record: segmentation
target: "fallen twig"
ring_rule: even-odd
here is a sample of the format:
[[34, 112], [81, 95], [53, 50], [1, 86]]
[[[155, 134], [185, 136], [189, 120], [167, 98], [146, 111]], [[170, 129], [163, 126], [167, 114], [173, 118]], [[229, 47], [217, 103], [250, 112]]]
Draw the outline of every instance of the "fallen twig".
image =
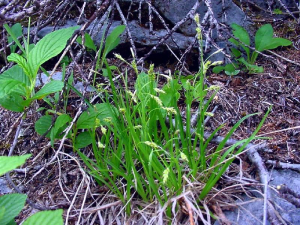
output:
[[277, 168], [286, 169], [290, 169], [295, 170], [300, 172], [300, 164], [295, 164], [285, 163], [273, 160], [267, 160], [266, 163], [269, 164], [274, 165], [276, 169]]

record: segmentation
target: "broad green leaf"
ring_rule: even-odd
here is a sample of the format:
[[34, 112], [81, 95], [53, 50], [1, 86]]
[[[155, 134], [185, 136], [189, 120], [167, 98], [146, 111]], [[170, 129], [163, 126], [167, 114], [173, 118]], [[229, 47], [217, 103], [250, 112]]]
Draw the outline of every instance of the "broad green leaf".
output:
[[102, 103], [94, 105], [94, 109], [93, 109], [96, 116], [100, 121], [103, 125], [105, 123], [104, 119], [109, 118], [113, 119], [112, 120], [112, 123], [116, 124], [118, 121], [117, 117], [119, 116], [119, 112], [115, 107], [108, 103]]
[[239, 58], [241, 56], [241, 52], [237, 49], [235, 48], [231, 48], [231, 51], [233, 55], [235, 58]]
[[257, 66], [258, 65], [248, 63], [244, 58], [240, 58], [238, 61], [242, 62], [247, 68], [248, 69], [250, 74], [257, 73], [263, 73], [264, 71], [263, 67]]
[[30, 52], [28, 57], [28, 61], [31, 71], [31, 73], [35, 76], [37, 73], [38, 69], [42, 64], [60, 53], [65, 47], [69, 38], [71, 37], [75, 30], [76, 30], [80, 27], [76, 26], [59, 30], [53, 32], [47, 35], [39, 41], [36, 45]]
[[65, 114], [58, 116], [55, 122], [54, 127], [54, 134], [55, 138], [58, 138], [58, 135], [66, 128], [68, 123], [72, 121], [71, 117], [69, 115]]
[[12, 220], [6, 225], [17, 225], [17, 223], [13, 220]]
[[166, 93], [160, 93], [159, 97], [163, 103], [164, 106], [167, 107], [174, 106], [172, 105], [172, 101], [173, 101], [177, 102], [180, 97], [180, 93], [177, 91], [181, 90], [181, 86], [176, 79], [172, 79], [169, 83], [164, 86], [162, 90]]
[[17, 93], [10, 93], [10, 94], [5, 96], [2, 98], [0, 98], [0, 104], [2, 107], [7, 109], [11, 111], [18, 112], [23, 112], [25, 107], [29, 105], [30, 103], [30, 101], [24, 101], [22, 97]]
[[150, 97], [149, 94], [151, 93], [150, 86], [150, 80], [149, 75], [143, 72], [138, 75], [135, 85], [135, 88], [137, 92], [137, 96], [139, 100], [143, 102], [144, 101]]
[[106, 48], [105, 49], [103, 53], [104, 54], [103, 57], [106, 57], [108, 53], [118, 46], [120, 42], [120, 38], [118, 37], [117, 39]]
[[4, 73], [0, 75], [0, 98], [2, 98], [7, 95], [13, 92], [18, 93], [21, 95], [26, 95], [26, 91], [28, 88], [27, 86], [30, 84], [29, 79], [25, 74], [22, 69], [22, 68], [16, 65], [9, 69], [4, 72]]
[[272, 39], [269, 44], [265, 47], [265, 50], [274, 49], [280, 46], [288, 46], [292, 44], [292, 42], [290, 40], [282, 38], [272, 38]]
[[5, 79], [12, 79], [17, 80], [23, 83], [27, 86], [31, 85], [30, 84], [29, 78], [26, 76], [23, 70], [20, 66], [16, 65], [3, 72], [0, 76], [0, 80]]
[[26, 60], [26, 59], [18, 54], [14, 53], [12, 53], [7, 57], [8, 61], [16, 62], [24, 71], [28, 77], [29, 77], [33, 76], [30, 74], [30, 69]]
[[237, 24], [233, 23], [231, 26], [233, 30], [232, 32], [235, 37], [239, 39], [239, 40], [247, 45], [250, 45], [250, 38], [248, 33], [244, 28]]
[[34, 95], [32, 99], [41, 99], [50, 94], [53, 93], [60, 91], [61, 91], [64, 85], [65, 84], [61, 81], [57, 80], [53, 80], [51, 81], [45, 85]]
[[76, 122], [77, 126], [76, 125], [77, 129], [86, 129], [93, 128], [95, 125], [96, 115], [93, 113], [89, 113], [85, 111], [85, 112], [82, 113], [78, 119], [77, 124]]
[[[84, 46], [93, 50], [96, 52], [97, 50], [97, 48], [95, 44], [94, 43], [94, 42], [91, 37], [88, 33], [85, 33], [84, 40], [85, 38]], [[82, 37], [79, 37], [75, 40], [79, 43], [82, 44]]]
[[[39, 119], [36, 121], [35, 126], [35, 130], [39, 135], [43, 135], [47, 132], [51, 125], [52, 123], [52, 116], [50, 115], [46, 115], [44, 116], [43, 116]], [[48, 132], [49, 133], [45, 136], [49, 138], [50, 136], [50, 132]]]
[[49, 211], [43, 211], [36, 213], [28, 218], [23, 224], [24, 225], [63, 225], [63, 216], [62, 218], [63, 210], [61, 209], [57, 209], [59, 210]]
[[25, 154], [27, 155], [17, 156], [0, 156], [0, 176], [1, 176], [10, 171], [15, 169], [20, 166], [24, 164], [27, 159], [32, 155], [29, 154]]
[[239, 74], [240, 70], [234, 70], [236, 71], [228, 72], [230, 71], [225, 71], [225, 75], [226, 74], [230, 76], [234, 76], [238, 74]]
[[3, 98], [13, 92], [20, 86], [24, 86], [25, 85], [21, 82], [17, 80], [11, 79], [1, 79], [0, 82], [0, 98]]
[[213, 69], [213, 73], [218, 74], [223, 71], [224, 71], [225, 67], [223, 66], [215, 66]]
[[5, 208], [3, 206], [1, 207], [0, 208], [0, 222], [4, 216], [5, 212]]
[[230, 76], [236, 75], [241, 71], [237, 69], [239, 68], [238, 67], [232, 63], [228, 64], [225, 66], [225, 73]]
[[242, 27], [237, 24], [233, 23], [231, 26], [233, 30], [232, 32], [234, 36], [238, 39], [243, 43], [246, 45], [240, 44], [235, 40], [231, 38], [231, 39], [228, 40], [230, 41], [238, 46], [240, 45], [245, 51], [247, 54], [248, 60], [250, 57], [250, 52], [249, 48], [245, 46], [245, 45], [251, 46], [250, 45], [250, 38], [248, 32]]
[[27, 196], [24, 194], [19, 194], [13, 193], [15, 194], [7, 194], [0, 197], [0, 208], [3, 207], [4, 207], [5, 211], [5, 216], [0, 220], [0, 224], [3, 225], [7, 224], [11, 221], [20, 213], [23, 208], [24, 207]]
[[124, 25], [119, 25], [109, 34], [106, 40], [105, 48], [103, 54], [104, 57], [113, 49], [119, 44], [120, 40], [119, 36], [124, 32], [126, 26]]
[[255, 38], [255, 49], [261, 52], [262, 51], [266, 49], [266, 48], [270, 43], [273, 37], [273, 29], [271, 25], [269, 24], [265, 24], [267, 25], [263, 25], [256, 33]]
[[84, 132], [83, 132], [78, 135], [75, 140], [75, 146], [74, 144], [75, 149], [78, 149], [86, 147], [92, 143], [92, 141], [93, 141], [91, 136], [88, 131]]

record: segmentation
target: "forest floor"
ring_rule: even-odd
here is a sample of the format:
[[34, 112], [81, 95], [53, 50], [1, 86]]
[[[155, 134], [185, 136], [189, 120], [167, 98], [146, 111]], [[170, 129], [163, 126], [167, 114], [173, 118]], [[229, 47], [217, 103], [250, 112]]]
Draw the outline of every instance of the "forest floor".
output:
[[[270, 160], [294, 164], [300, 164], [300, 67], [281, 58], [275, 57], [278, 61], [272, 62], [260, 55], [257, 63], [265, 68], [264, 74], [243, 74], [232, 77], [222, 74], [216, 74], [210, 73], [207, 79], [207, 83], [221, 86], [218, 98], [211, 106], [211, 110], [216, 107], [215, 115], [210, 119], [206, 125], [208, 131], [212, 131], [221, 124], [226, 124], [219, 135], [223, 135], [240, 119], [247, 114], [260, 112], [263, 114], [251, 117], [244, 122], [234, 134], [233, 138], [238, 140], [248, 137], [254, 130], [267, 110], [269, 106], [273, 105], [271, 112], [259, 133], [262, 137], [268, 137], [267, 141], [270, 151], [259, 151], [269, 170], [275, 166], [266, 162]], [[13, 174], [12, 178], [24, 193], [35, 203], [47, 207], [66, 209], [65, 215], [71, 224], [75, 223], [79, 217], [84, 217], [87, 224], [101, 217], [94, 207], [99, 204], [103, 206], [103, 212], [102, 217], [111, 222], [115, 220], [115, 224], [122, 223], [118, 219], [119, 213], [123, 214], [121, 202], [109, 193], [105, 187], [99, 187], [95, 181], [85, 173], [83, 164], [72, 150], [71, 144], [66, 141], [64, 147], [64, 154], [59, 157], [55, 156], [55, 150], [51, 148], [47, 139], [39, 140], [39, 136], [34, 132], [34, 124], [40, 115], [29, 111], [23, 125], [15, 152], [18, 156], [29, 152], [33, 155], [24, 166], [28, 171], [20, 171]], [[277, 35], [294, 41], [294, 47], [277, 48], [274, 52], [299, 64], [300, 64], [300, 44], [299, 40], [300, 30], [299, 26], [289, 32], [282, 28], [289, 26], [287, 21], [279, 21], [272, 24]], [[0, 138], [1, 142], [0, 147], [1, 155], [7, 155], [9, 147], [13, 140], [15, 131], [21, 118], [20, 113], [11, 113], [0, 107]], [[227, 175], [236, 176], [241, 169], [245, 177], [256, 179], [256, 169], [249, 161], [245, 155], [241, 155], [242, 162], [242, 169], [238, 159], [233, 163]], [[30, 206], [26, 206], [19, 217], [19, 222], [34, 211]], [[224, 177], [216, 187], [220, 190], [229, 184]], [[52, 163], [48, 164], [54, 156], [57, 157]], [[68, 111], [74, 113], [73, 108]], [[32, 144], [34, 148], [28, 149]], [[105, 213], [111, 214], [105, 216]]]

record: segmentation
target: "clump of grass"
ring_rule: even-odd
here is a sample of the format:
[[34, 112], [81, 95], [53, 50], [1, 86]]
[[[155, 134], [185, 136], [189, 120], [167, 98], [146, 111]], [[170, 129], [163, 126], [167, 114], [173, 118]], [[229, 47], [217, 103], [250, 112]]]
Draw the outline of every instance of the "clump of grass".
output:
[[[137, 74], [134, 92], [130, 91], [127, 85], [127, 73], [123, 77], [124, 89], [116, 89], [110, 68], [106, 62], [107, 72], [111, 87], [111, 93], [106, 92], [105, 103], [100, 104], [96, 107], [90, 109], [90, 116], [96, 116], [98, 124], [88, 132], [93, 137], [92, 146], [95, 157], [95, 161], [91, 159], [78, 150], [78, 152], [99, 184], [105, 185], [122, 200], [126, 207], [128, 213], [130, 213], [130, 201], [133, 197], [138, 196], [148, 203], [156, 200], [163, 206], [172, 196], [181, 194], [184, 188], [184, 176], [192, 181], [200, 181], [205, 184], [200, 194], [199, 198], [203, 200], [232, 162], [235, 155], [243, 151], [249, 142], [252, 141], [265, 120], [267, 113], [257, 128], [249, 138], [240, 141], [223, 152], [226, 142], [243, 121], [256, 114], [247, 115], [235, 124], [225, 137], [216, 147], [214, 152], [208, 155], [207, 149], [214, 136], [224, 125], [220, 125], [206, 140], [204, 136], [205, 130], [204, 122], [206, 115], [213, 116], [208, 111], [209, 106], [220, 88], [215, 86], [208, 87], [204, 82], [207, 69], [220, 62], [212, 62], [203, 59], [202, 51], [200, 51], [201, 63], [198, 73], [191, 79], [180, 78], [175, 80], [170, 73], [167, 77], [168, 82], [159, 90], [157, 83], [160, 75], [153, 73], [153, 64], [147, 73], [138, 73], [135, 60], [129, 63]], [[198, 109], [199, 117], [196, 126], [192, 128], [192, 104], [196, 100], [199, 105]], [[185, 98], [185, 116], [183, 116], [178, 106], [178, 102], [180, 95], [179, 91], [183, 91]], [[200, 48], [202, 50], [202, 39], [199, 18], [195, 17], [198, 26], [197, 31]], [[101, 127], [101, 136], [96, 131], [97, 127]], [[125, 61], [120, 55], [115, 56], [121, 60]], [[208, 99], [208, 92], [213, 92]]]

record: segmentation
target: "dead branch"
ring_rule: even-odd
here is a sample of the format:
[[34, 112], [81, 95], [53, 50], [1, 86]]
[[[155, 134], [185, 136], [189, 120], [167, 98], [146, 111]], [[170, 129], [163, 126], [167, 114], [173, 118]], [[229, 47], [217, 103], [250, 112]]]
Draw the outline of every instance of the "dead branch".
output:
[[297, 171], [299, 171], [300, 173], [300, 164], [295, 164], [285, 163], [273, 160], [267, 160], [266, 163], [272, 165], [276, 167], [274, 168], [287, 169], [291, 169]]

